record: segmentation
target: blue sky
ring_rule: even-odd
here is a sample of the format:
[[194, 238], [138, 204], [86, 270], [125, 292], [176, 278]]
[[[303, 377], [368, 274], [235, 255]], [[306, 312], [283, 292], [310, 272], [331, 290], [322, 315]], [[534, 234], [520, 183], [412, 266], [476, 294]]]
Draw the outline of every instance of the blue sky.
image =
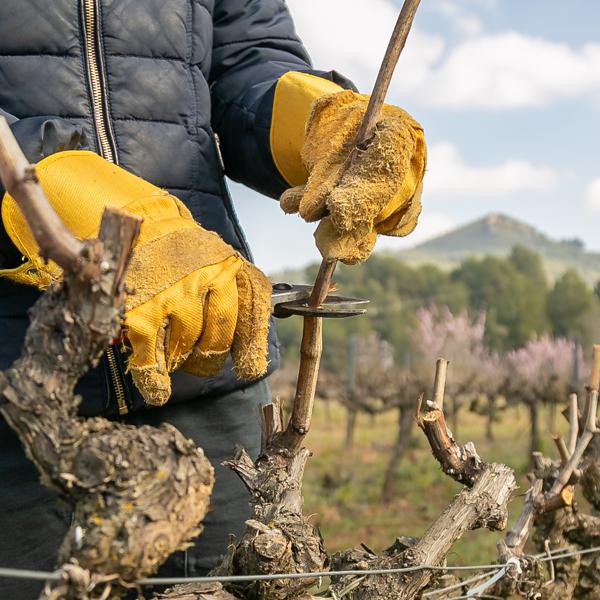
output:
[[[581, 238], [589, 249], [600, 250], [600, 70], [600, 2], [592, 0], [423, 0], [387, 100], [406, 109], [424, 126], [429, 150], [429, 163], [424, 185], [422, 220], [413, 234], [405, 239], [380, 238], [379, 248], [402, 249], [491, 212], [503, 212], [530, 223], [556, 238]], [[287, 0], [298, 30], [318, 69], [336, 69], [352, 79], [364, 93], [371, 89], [402, 0]], [[277, 203], [232, 183], [235, 203], [259, 266], [268, 272], [302, 265], [319, 258], [312, 239], [313, 227], [294, 216], [282, 215]]]

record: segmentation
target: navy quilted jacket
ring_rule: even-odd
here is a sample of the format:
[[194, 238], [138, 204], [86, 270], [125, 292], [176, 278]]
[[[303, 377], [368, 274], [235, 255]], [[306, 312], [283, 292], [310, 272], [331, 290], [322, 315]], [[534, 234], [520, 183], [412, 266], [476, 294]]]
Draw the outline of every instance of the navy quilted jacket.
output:
[[[311, 70], [309, 59], [296, 35], [284, 0], [51, 0], [0, 0], [0, 112], [6, 116], [31, 161], [63, 149], [87, 147], [181, 198], [202, 225], [219, 233], [224, 240], [249, 257], [249, 250], [236, 218], [224, 181], [224, 174], [274, 198], [286, 187], [275, 167], [269, 149], [269, 133], [274, 86], [281, 75], [290, 70]], [[123, 371], [123, 356], [113, 348], [103, 359], [103, 364], [82, 379], [79, 391], [83, 393], [82, 414], [111, 414], [125, 401], [129, 411], [139, 408], [143, 401]], [[18, 354], [27, 324], [26, 311], [38, 295], [36, 291], [0, 280], [0, 368], [6, 368]], [[180, 372], [174, 374], [172, 402], [185, 401], [204, 395], [229, 392], [242, 385], [227, 367], [215, 378], [196, 378]], [[0, 251], [5, 264], [15, 260], [14, 249], [0, 231]], [[277, 368], [278, 356], [275, 335], [270, 336], [270, 370]], [[333, 79], [334, 74], [319, 74]]]

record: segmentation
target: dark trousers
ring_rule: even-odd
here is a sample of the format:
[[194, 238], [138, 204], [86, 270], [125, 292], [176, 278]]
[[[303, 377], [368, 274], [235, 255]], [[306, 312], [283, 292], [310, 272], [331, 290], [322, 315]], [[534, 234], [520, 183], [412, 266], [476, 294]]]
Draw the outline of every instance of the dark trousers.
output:
[[[211, 499], [211, 509], [204, 521], [204, 531], [191, 549], [172, 555], [160, 571], [158, 576], [201, 576], [220, 562], [226, 549], [229, 534], [239, 535], [249, 514], [248, 494], [238, 477], [220, 465], [222, 461], [232, 457], [235, 444], [242, 444], [254, 457], [258, 453], [260, 442], [260, 408], [270, 400], [266, 382], [260, 382], [247, 388], [221, 396], [180, 404], [171, 405], [126, 416], [123, 421], [134, 425], [171, 423], [203, 449], [216, 470], [216, 483]], [[25, 456], [17, 437], [0, 416], [0, 567], [7, 567], [50, 571], [56, 568], [57, 551], [66, 532], [70, 517], [70, 509], [40, 484], [37, 472]], [[36, 600], [42, 587], [40, 582], [0, 577], [0, 600]]]

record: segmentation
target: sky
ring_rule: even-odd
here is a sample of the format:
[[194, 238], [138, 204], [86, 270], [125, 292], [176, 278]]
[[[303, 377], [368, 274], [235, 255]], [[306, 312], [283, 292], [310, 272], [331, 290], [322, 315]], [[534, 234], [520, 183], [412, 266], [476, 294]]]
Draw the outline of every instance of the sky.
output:
[[[501, 212], [528, 222], [556, 239], [580, 238], [590, 250], [600, 249], [600, 1], [593, 0], [422, 0], [409, 38], [396, 70], [387, 101], [405, 109], [424, 126], [428, 150], [428, 165], [424, 183], [422, 218], [413, 234], [403, 239], [380, 237], [376, 248], [392, 250], [412, 246], [490, 213]], [[369, 94], [403, 1], [399, 0], [287, 0], [298, 33], [318, 70], [337, 70], [355, 82], [360, 91]], [[240, 221], [244, 227], [257, 264], [269, 274], [320, 259], [312, 235], [314, 228], [294, 215], [284, 215], [276, 202], [232, 182], [231, 189]]]

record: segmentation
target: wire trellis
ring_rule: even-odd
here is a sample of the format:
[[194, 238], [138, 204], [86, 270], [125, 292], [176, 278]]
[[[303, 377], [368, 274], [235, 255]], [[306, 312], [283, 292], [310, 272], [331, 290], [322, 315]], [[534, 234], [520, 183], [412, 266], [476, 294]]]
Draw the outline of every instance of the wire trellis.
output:
[[[227, 583], [291, 579], [333, 577], [350, 576], [361, 577], [389, 574], [396, 574], [416, 572], [424, 570], [450, 572], [483, 571], [485, 572], [456, 584], [430, 591], [423, 594], [423, 598], [434, 598], [443, 593], [463, 588], [467, 585], [476, 583], [489, 576], [489, 581], [482, 583], [466, 595], [457, 597], [456, 599], [483, 598], [494, 599], [495, 597], [483, 593], [487, 588], [500, 579], [511, 566], [516, 566], [516, 559], [511, 559], [504, 564], [470, 565], [461, 566], [417, 565], [408, 567], [381, 569], [348, 570], [239, 576], [174, 577], [166, 578], [157, 577], [143, 579], [137, 582], [140, 585], [173, 585], [187, 583]], [[50, 581], [62, 581], [60, 571], [50, 572], [33, 570], [6, 568], [0, 568], [0, 577]], [[559, 549], [549, 554], [544, 553], [534, 556], [540, 562], [545, 562], [564, 559], [574, 556], [600, 552], [600, 546], [591, 548], [571, 551], [567, 548]]]

